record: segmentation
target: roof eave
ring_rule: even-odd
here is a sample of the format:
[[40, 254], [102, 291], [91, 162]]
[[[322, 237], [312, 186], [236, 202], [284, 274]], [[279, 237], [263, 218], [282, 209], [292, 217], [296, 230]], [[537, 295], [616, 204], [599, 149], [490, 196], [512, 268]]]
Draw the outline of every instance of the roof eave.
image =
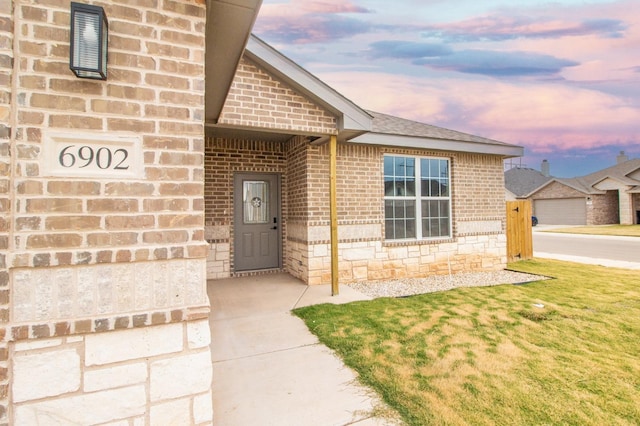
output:
[[351, 139], [349, 142], [374, 145], [381, 145], [397, 147], [427, 149], [482, 154], [497, 155], [507, 158], [519, 157], [524, 155], [524, 147], [513, 145], [491, 144], [487, 143], [440, 139], [410, 136], [395, 135], [370, 132]]
[[218, 121], [241, 58], [263, 0], [207, 0], [206, 32], [205, 37], [205, 123], [214, 124]]

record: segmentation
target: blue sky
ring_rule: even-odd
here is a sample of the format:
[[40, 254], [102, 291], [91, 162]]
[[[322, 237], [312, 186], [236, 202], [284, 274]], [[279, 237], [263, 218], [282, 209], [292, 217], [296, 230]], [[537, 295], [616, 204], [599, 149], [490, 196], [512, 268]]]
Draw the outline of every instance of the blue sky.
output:
[[549, 159], [552, 174], [559, 177], [579, 176], [615, 164], [617, 154], [623, 150], [632, 158], [640, 157], [640, 0], [564, 0], [549, 2], [534, 0], [321, 0], [264, 0], [254, 30], [256, 34], [363, 108], [399, 116], [524, 146], [526, 155], [518, 162], [538, 170], [543, 159]]

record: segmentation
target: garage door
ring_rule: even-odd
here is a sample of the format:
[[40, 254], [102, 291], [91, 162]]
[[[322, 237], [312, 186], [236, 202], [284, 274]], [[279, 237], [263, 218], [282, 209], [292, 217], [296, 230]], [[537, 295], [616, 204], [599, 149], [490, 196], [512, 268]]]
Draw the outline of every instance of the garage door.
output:
[[537, 217], [540, 224], [557, 225], [586, 225], [586, 202], [584, 198], [568, 198], [566, 199], [546, 199], [534, 200], [534, 215]]

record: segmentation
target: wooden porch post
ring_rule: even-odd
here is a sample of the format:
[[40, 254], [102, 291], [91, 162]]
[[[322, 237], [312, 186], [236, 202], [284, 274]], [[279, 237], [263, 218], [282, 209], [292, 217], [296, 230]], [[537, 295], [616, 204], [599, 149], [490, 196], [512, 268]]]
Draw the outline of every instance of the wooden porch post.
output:
[[337, 296], [339, 293], [338, 272], [339, 274], [338, 263], [338, 231], [337, 208], [337, 136], [333, 135], [330, 138], [329, 148], [330, 152], [330, 230], [331, 252], [331, 288], [332, 296]]

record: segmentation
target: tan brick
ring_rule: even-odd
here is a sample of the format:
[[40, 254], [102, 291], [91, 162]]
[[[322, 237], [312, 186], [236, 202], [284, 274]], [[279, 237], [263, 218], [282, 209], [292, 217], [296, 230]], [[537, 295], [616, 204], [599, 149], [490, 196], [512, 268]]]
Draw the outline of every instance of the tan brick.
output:
[[22, 181], [17, 184], [16, 189], [16, 193], [23, 195], [43, 195], [43, 183], [39, 181]]
[[124, 114], [130, 116], [140, 116], [141, 110], [139, 103], [113, 101], [101, 99], [92, 100], [90, 111], [101, 114], [117, 114], [119, 115]]
[[[46, 81], [45, 77], [41, 76], [29, 75], [20, 76], [19, 81], [20, 87], [24, 89], [43, 90], [46, 88]], [[46, 53], [46, 45], [42, 44], [42, 54]]]
[[174, 104], [191, 106], [196, 107], [202, 107], [204, 100], [204, 96], [202, 95], [171, 91], [162, 91], [160, 94], [160, 101], [164, 103], [170, 103]]
[[151, 89], [141, 87], [123, 86], [118, 85], [110, 84], [107, 89], [108, 96], [113, 97], [125, 99], [134, 99], [138, 101], [151, 101], [155, 100], [155, 91]]
[[27, 249], [66, 248], [80, 247], [82, 244], [82, 236], [78, 234], [73, 234], [40, 235], [29, 235], [27, 238]]
[[100, 199], [93, 199], [87, 200], [87, 212], [118, 212], [122, 213], [127, 212], [138, 212], [139, 204], [137, 199], [124, 199], [102, 198]]
[[110, 131], [125, 131], [139, 133], [154, 133], [156, 126], [155, 122], [151, 121], [135, 120], [129, 119], [111, 118], [107, 118], [107, 129]]
[[145, 108], [145, 116], [149, 118], [169, 118], [175, 120], [185, 120], [189, 118], [189, 108], [182, 108], [165, 106], [151, 105], [146, 105]]
[[189, 63], [164, 59], [160, 59], [160, 71], [175, 74], [189, 76], [202, 76], [204, 73], [204, 69], [202, 65], [198, 63]]
[[159, 43], [153, 42], [147, 42], [145, 43], [148, 53], [154, 56], [160, 56], [175, 59], [177, 58], [180, 59], [188, 60], [190, 55], [190, 50], [186, 48]]
[[159, 216], [158, 221], [158, 225], [162, 228], [177, 228], [192, 227], [203, 226], [204, 220], [203, 215], [185, 214], [180, 215], [163, 215]]
[[55, 217], [48, 217], [45, 221], [45, 230], [88, 230], [100, 228], [101, 218], [98, 216], [57, 216]]
[[138, 241], [138, 234], [135, 232], [104, 232], [100, 233], [94, 233], [87, 235], [87, 242], [90, 247], [98, 247], [121, 246], [128, 246], [135, 245]]
[[194, 165], [202, 165], [204, 160], [203, 155], [199, 153], [188, 153], [164, 152], [160, 154], [159, 164], [164, 165], [181, 165], [185, 166]]
[[155, 220], [154, 216], [148, 215], [138, 215], [136, 216], [107, 216], [105, 219], [106, 228], [111, 230], [116, 229], [147, 229], [155, 227]]
[[105, 195], [110, 196], [149, 196], [153, 194], [155, 188], [153, 184], [149, 183], [110, 183], [106, 184], [105, 191]]
[[151, 167], [146, 167], [146, 172], [147, 178], [156, 181], [166, 180], [175, 181], [183, 181], [190, 180], [190, 169], [185, 168], [181, 168]]
[[191, 20], [177, 17], [173, 16], [169, 16], [164, 14], [151, 11], [147, 11], [147, 22], [150, 24], [154, 24], [159, 27], [169, 27], [186, 31], [191, 30], [192, 25]]
[[148, 149], [163, 150], [173, 150], [184, 151], [189, 149], [189, 139], [181, 137], [158, 136], [156, 135], [145, 135], [143, 139], [143, 144], [144, 148]]
[[58, 198], [48, 198], [44, 199], [28, 199], [26, 202], [26, 213], [77, 213], [82, 212], [82, 200], [78, 199]]
[[[150, 244], [171, 244], [184, 243], [189, 240], [189, 234], [185, 231], [152, 231], [148, 232], [144, 232], [142, 236], [142, 242]], [[166, 254], [165, 256], [162, 258], [166, 258]]]
[[189, 206], [189, 201], [185, 199], [147, 199], [143, 201], [143, 208], [145, 212], [177, 211], [184, 211], [188, 210]]
[[85, 129], [99, 130], [103, 128], [103, 119], [101, 118], [82, 116], [64, 115], [52, 114], [49, 118], [49, 126], [53, 128]]
[[82, 112], [86, 111], [86, 100], [78, 97], [71, 97], [56, 95], [51, 95], [35, 93], [30, 97], [30, 105], [36, 108], [48, 109], [67, 110]]
[[103, 85], [96, 81], [80, 79], [64, 79], [52, 78], [49, 82], [49, 87], [52, 91], [59, 92], [71, 93], [75, 95], [81, 94], [86, 95], [101, 95], [103, 92]]
[[183, 183], [179, 184], [161, 183], [159, 189], [159, 193], [163, 196], [197, 196], [201, 194], [203, 188], [201, 184], [197, 183]]
[[74, 195], [78, 196], [85, 195], [98, 195], [100, 192], [101, 186], [99, 182], [77, 181], [50, 181], [47, 185], [47, 192], [52, 195]]
[[150, 73], [145, 76], [145, 83], [151, 86], [155, 86], [159, 87], [177, 89], [181, 90], [185, 90], [189, 89], [189, 80], [186, 78], [174, 76], [163, 74], [154, 74]]
[[39, 112], [23, 111], [19, 111], [18, 116], [19, 122], [23, 125], [40, 125], [44, 123], [44, 114]]

